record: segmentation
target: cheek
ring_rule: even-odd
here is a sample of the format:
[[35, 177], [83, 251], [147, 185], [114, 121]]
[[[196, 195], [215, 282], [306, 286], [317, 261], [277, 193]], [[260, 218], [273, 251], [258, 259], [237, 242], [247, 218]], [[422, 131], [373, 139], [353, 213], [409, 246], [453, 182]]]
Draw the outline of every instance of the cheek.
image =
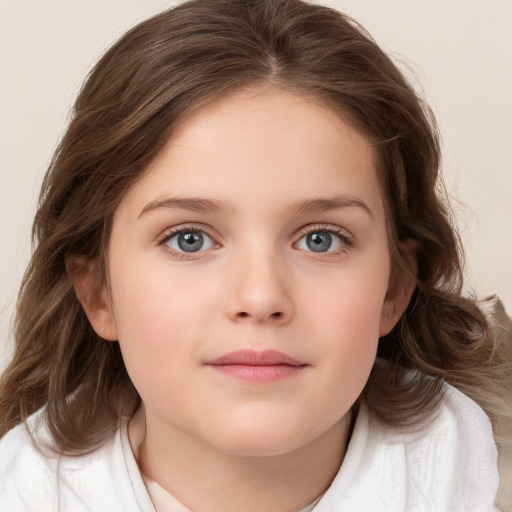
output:
[[383, 303], [386, 296], [389, 266], [385, 260], [375, 261], [373, 266], [366, 266], [360, 273], [357, 268], [348, 269], [326, 283], [324, 289], [312, 288], [310, 300], [304, 306], [307, 312], [304, 318], [309, 318], [319, 334], [317, 343], [324, 344], [323, 353], [331, 360], [334, 380], [341, 374], [348, 380], [358, 386], [365, 382], [373, 364], [378, 344], [380, 323]]
[[379, 339], [379, 324], [382, 301], [385, 294], [385, 287], [377, 283], [377, 293], [374, 286], [353, 282], [348, 277], [327, 288], [326, 293], [315, 292], [314, 296], [304, 308], [306, 312], [302, 315], [310, 324], [301, 324], [301, 332], [310, 334], [309, 348], [316, 371], [315, 383], [312, 396], [308, 406], [309, 414], [319, 420], [326, 427], [333, 424], [346, 414], [360, 395], [367, 381], [374, 363]]
[[168, 266], [147, 265], [140, 268], [133, 262], [124, 268], [121, 264], [112, 275], [114, 314], [118, 330], [120, 344], [127, 367], [144, 365], [150, 369], [154, 369], [165, 361], [169, 367], [187, 353], [187, 361], [193, 356], [210, 323], [213, 308], [218, 301], [218, 290], [214, 289], [218, 279], [211, 282], [189, 278], [183, 273], [173, 273]]
[[340, 269], [336, 274], [329, 276], [322, 283], [312, 282], [307, 285], [309, 290], [307, 307], [314, 310], [314, 314], [322, 319], [322, 324], [327, 328], [335, 329], [341, 333], [352, 333], [351, 338], [362, 339], [373, 333], [378, 338], [378, 329], [383, 305], [388, 287], [389, 266], [386, 259], [373, 261], [368, 264]]
[[329, 307], [328, 318], [323, 321], [322, 337], [328, 345], [325, 349], [325, 353], [335, 361], [335, 365], [343, 368], [343, 374], [351, 380], [359, 381], [359, 374], [365, 380], [365, 376], [372, 367], [376, 353], [379, 336], [380, 315], [381, 309], [379, 303], [369, 303], [366, 296], [356, 293], [344, 295]]
[[145, 403], [176, 401], [180, 397], [170, 392], [181, 388], [183, 383], [192, 372], [195, 359], [195, 349], [198, 343], [197, 333], [201, 330], [199, 318], [193, 318], [192, 312], [196, 311], [191, 291], [179, 292], [162, 281], [150, 280], [147, 275], [145, 280], [140, 280], [134, 288], [125, 287], [122, 293], [117, 296], [115, 316], [118, 326], [119, 342], [126, 368], [135, 387]]

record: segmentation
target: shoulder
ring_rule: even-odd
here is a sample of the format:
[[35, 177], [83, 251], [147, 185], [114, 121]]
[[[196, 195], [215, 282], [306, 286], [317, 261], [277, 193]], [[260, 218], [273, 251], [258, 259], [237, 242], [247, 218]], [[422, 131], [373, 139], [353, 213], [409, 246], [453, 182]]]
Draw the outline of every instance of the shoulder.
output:
[[51, 512], [58, 510], [64, 512], [101, 511], [140, 511], [131, 491], [131, 485], [126, 469], [119, 436], [115, 436], [101, 447], [85, 455], [77, 456], [63, 456], [50, 449], [46, 441], [50, 440], [44, 426], [41, 413], [37, 413], [28, 419], [27, 425], [19, 425], [7, 433], [0, 441], [0, 511], [18, 512], [25, 511]]
[[[469, 397], [450, 385], [445, 384], [443, 388], [443, 396], [439, 406], [435, 413], [423, 423], [412, 429], [405, 430], [388, 428], [372, 420], [372, 427], [383, 436], [391, 442], [397, 441], [404, 444], [407, 449], [412, 452], [416, 451], [419, 446], [430, 446], [433, 451], [441, 451], [445, 454], [445, 458], [455, 457], [490, 468], [496, 466], [497, 454], [490, 420], [480, 406]], [[475, 466], [469, 465], [467, 469], [469, 474]], [[471, 450], [464, 449], [471, 446]]]
[[[439, 504], [438, 509], [446, 503], [450, 505], [449, 510], [474, 511], [486, 511], [493, 510], [499, 483], [497, 460], [497, 452], [491, 424], [485, 412], [471, 399], [450, 385], [445, 385], [443, 399], [436, 414], [416, 432], [400, 433], [396, 440], [402, 442], [407, 459], [407, 479], [410, 488], [429, 488], [434, 496], [430, 501]], [[419, 510], [424, 499], [419, 492], [414, 502]]]
[[347, 510], [371, 511], [388, 510], [408, 512], [493, 512], [499, 480], [497, 465], [497, 453], [490, 422], [481, 408], [472, 400], [449, 385], [445, 385], [443, 398], [437, 411], [428, 421], [413, 430], [405, 430], [384, 425], [371, 415], [366, 408], [362, 407], [342, 466], [326, 496], [325, 508], [318, 507], [319, 512], [334, 506], [344, 506]]
[[[5, 435], [0, 441], [0, 510], [56, 510], [55, 494], [51, 490], [55, 488], [55, 480], [57, 461], [57, 457], [52, 455], [50, 451], [42, 446], [37, 446], [26, 425], [20, 424]], [[30, 423], [35, 426], [40, 417], [30, 417]]]

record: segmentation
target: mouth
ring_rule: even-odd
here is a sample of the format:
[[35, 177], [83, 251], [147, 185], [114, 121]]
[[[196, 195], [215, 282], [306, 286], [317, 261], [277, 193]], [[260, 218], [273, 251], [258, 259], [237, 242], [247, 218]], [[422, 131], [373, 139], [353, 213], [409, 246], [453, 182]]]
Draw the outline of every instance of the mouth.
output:
[[253, 350], [238, 350], [207, 361], [205, 365], [220, 373], [233, 378], [247, 382], [258, 383], [266, 383], [273, 382], [293, 377], [302, 372], [308, 365], [298, 360], [278, 351], [272, 350], [259, 351]]

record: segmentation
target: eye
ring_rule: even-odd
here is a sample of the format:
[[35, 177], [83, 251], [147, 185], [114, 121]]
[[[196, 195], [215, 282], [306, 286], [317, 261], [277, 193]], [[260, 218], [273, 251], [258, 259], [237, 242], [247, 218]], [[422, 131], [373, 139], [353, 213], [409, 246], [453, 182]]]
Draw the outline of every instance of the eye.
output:
[[176, 252], [187, 253], [193, 253], [210, 249], [214, 247], [215, 243], [212, 238], [202, 231], [191, 229], [176, 231], [167, 236], [162, 240], [161, 245], [165, 245]]
[[319, 253], [332, 252], [340, 249], [350, 244], [347, 236], [328, 230], [317, 230], [311, 231], [300, 238], [297, 244], [297, 249]]

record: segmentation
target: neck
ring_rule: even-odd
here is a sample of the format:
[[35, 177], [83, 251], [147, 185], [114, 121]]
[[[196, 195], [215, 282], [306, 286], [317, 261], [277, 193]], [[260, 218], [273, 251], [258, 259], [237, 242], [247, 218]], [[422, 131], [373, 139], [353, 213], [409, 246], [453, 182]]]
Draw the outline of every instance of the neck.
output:
[[189, 509], [194, 510], [233, 512], [243, 510], [254, 512], [273, 510], [278, 511], [300, 510], [326, 491], [338, 471], [345, 453], [350, 421], [349, 415], [312, 441], [289, 452], [276, 455], [254, 456], [231, 454], [218, 449], [181, 430], [149, 424], [146, 431], [144, 414], [139, 411], [130, 422], [129, 431], [130, 441], [143, 474], [158, 483]]

